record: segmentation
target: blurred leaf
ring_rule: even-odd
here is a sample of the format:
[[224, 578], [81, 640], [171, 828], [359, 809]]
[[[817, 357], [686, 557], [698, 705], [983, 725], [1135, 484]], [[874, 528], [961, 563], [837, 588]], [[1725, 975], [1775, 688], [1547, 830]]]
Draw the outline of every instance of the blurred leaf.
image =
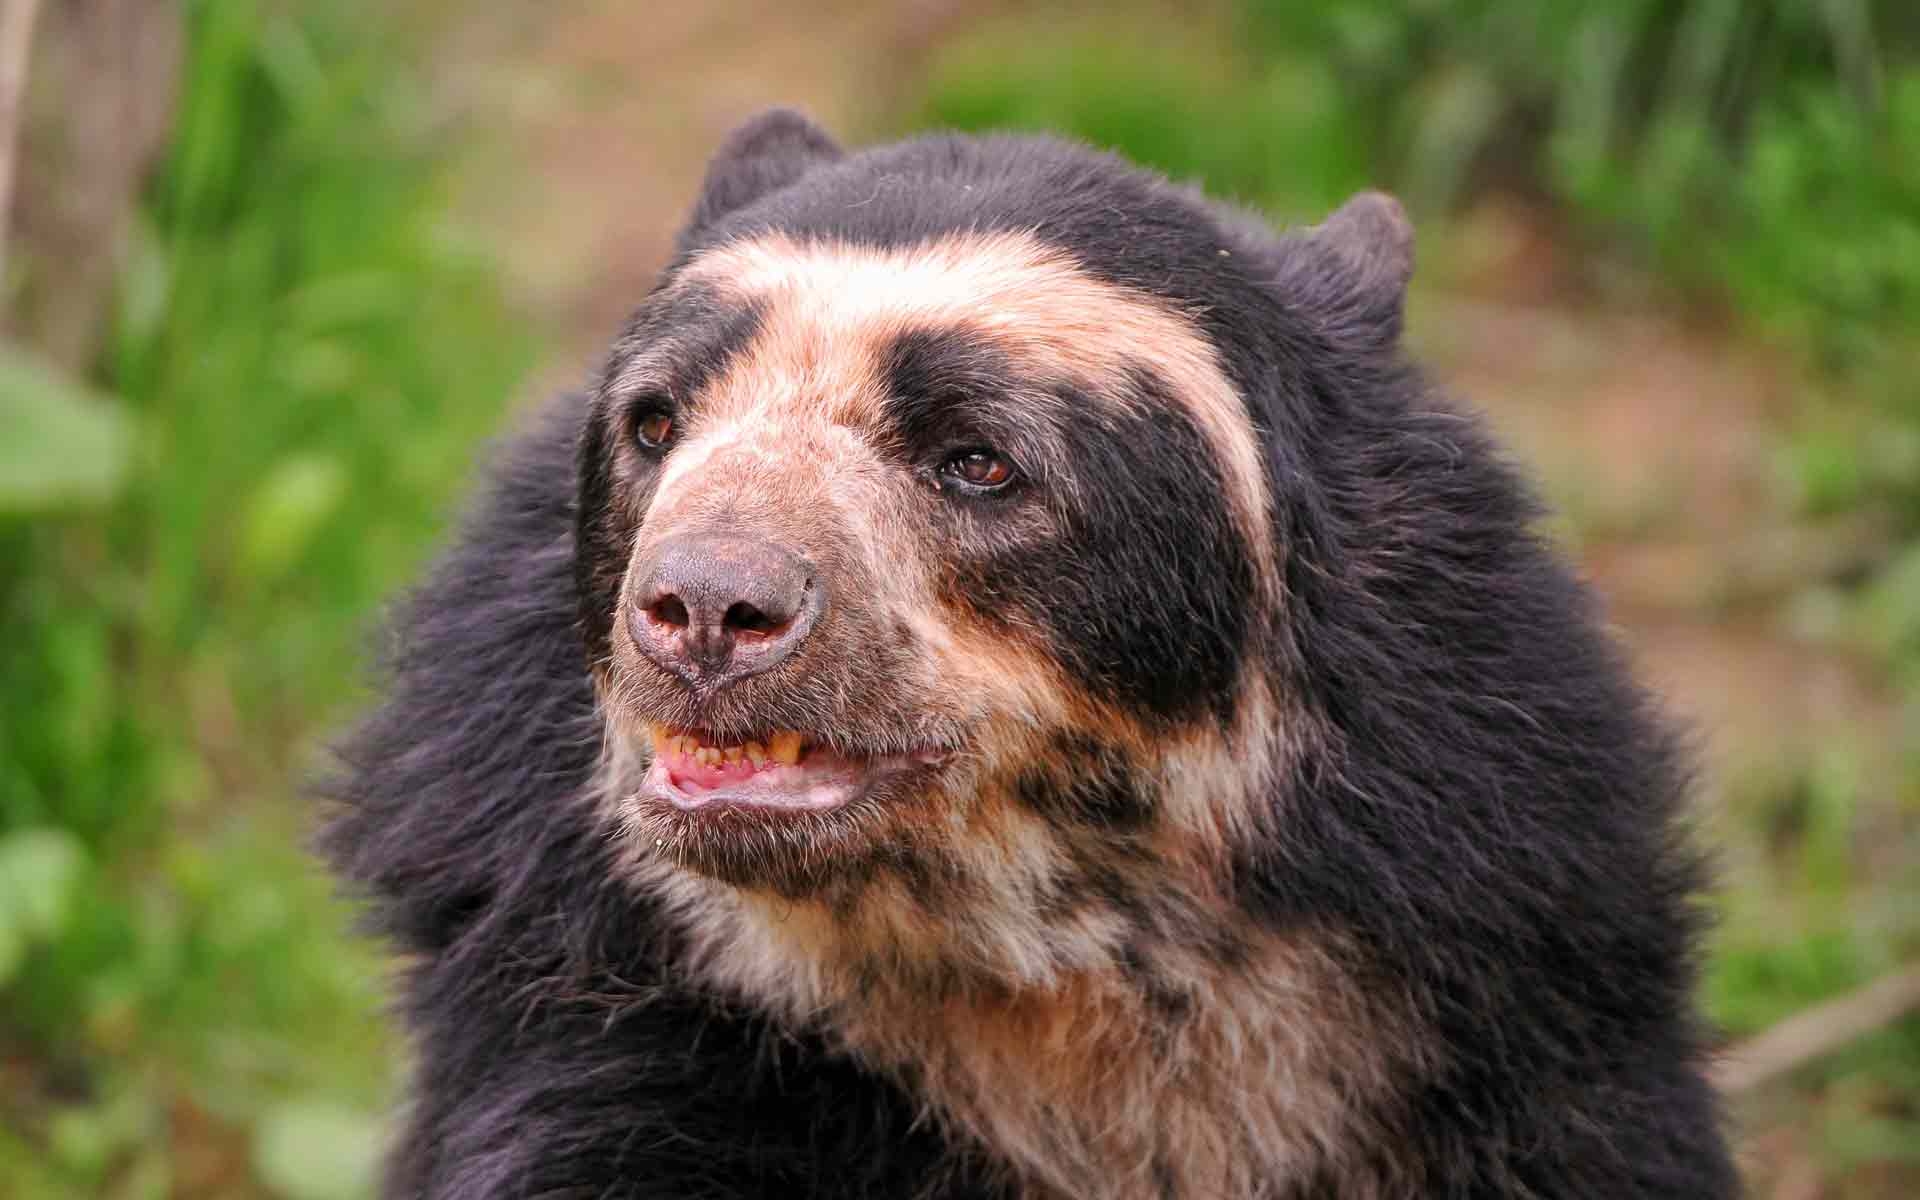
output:
[[[156, 344], [168, 312], [172, 281], [167, 251], [151, 219], [144, 213], [132, 222], [119, 280], [119, 303], [116, 326], [116, 338], [121, 355], [131, 358], [140, 350]], [[123, 381], [142, 377], [142, 364], [123, 361], [119, 372]]]
[[338, 511], [349, 486], [345, 469], [335, 457], [310, 455], [284, 461], [260, 483], [247, 506], [243, 520], [239, 561], [242, 572], [255, 581], [269, 582], [282, 576], [309, 546], [322, 526]]
[[270, 1188], [288, 1200], [354, 1200], [372, 1193], [380, 1152], [379, 1122], [366, 1114], [316, 1101], [291, 1101], [268, 1108], [257, 1124], [254, 1142], [255, 1169]]
[[85, 850], [74, 835], [58, 829], [43, 828], [16, 831], [0, 838], [0, 983], [5, 983], [18, 969], [31, 943], [56, 937], [64, 925], [86, 860]]
[[12, 344], [0, 344], [0, 445], [0, 512], [36, 512], [77, 504], [99, 504], [111, 499], [120, 487], [128, 461], [129, 433], [124, 413], [57, 369]]
[[26, 956], [27, 940], [24, 931], [7, 923], [4, 916], [0, 914], [0, 985], [4, 985], [19, 969]]
[[1881, 654], [1911, 659], [1920, 671], [1920, 541], [1906, 547], [1891, 565], [1884, 569], [1867, 591], [1863, 608], [1863, 632], [1870, 645]]
[[1864, 470], [1858, 448], [1851, 440], [1810, 433], [1789, 447], [1787, 453], [1788, 471], [1802, 507], [1809, 515], [1825, 515], [1855, 507], [1865, 496]]

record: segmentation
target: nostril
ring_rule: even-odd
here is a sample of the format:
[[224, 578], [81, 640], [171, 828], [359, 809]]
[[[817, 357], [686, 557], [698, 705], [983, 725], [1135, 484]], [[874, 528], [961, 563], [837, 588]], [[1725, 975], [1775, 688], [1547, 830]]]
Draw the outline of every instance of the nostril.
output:
[[689, 614], [685, 605], [678, 596], [669, 594], [655, 601], [647, 610], [650, 617], [658, 623], [684, 628], [690, 624]]
[[723, 627], [738, 632], [758, 634], [770, 634], [778, 631], [786, 622], [775, 618], [748, 602], [742, 601], [733, 604], [726, 611], [723, 618]]

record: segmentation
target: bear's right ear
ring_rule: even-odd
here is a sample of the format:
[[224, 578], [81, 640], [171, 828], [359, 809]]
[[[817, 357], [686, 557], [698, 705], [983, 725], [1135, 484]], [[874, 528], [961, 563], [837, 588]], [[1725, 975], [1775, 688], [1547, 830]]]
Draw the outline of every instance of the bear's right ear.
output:
[[730, 133], [710, 162], [699, 198], [680, 239], [683, 249], [715, 221], [759, 198], [787, 186], [815, 167], [839, 160], [844, 152], [831, 138], [798, 111], [776, 107], [752, 117]]
[[1406, 294], [1414, 265], [1414, 238], [1412, 226], [1399, 202], [1385, 193], [1365, 190], [1350, 199], [1323, 222], [1296, 235], [1294, 253], [1285, 281], [1297, 300], [1327, 318], [1329, 331], [1343, 338], [1379, 346], [1391, 346], [1401, 335]]

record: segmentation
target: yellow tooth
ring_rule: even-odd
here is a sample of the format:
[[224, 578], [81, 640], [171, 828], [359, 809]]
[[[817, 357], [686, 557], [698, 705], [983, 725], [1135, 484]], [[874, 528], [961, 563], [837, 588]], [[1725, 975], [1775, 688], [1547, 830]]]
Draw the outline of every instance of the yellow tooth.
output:
[[748, 742], [744, 749], [745, 756], [751, 765], [757, 768], [765, 765], [767, 758], [766, 748], [759, 741]]
[[734, 764], [739, 762], [743, 753], [739, 747], [729, 747], [724, 750], [723, 755], [725, 761], [730, 764]]
[[700, 753], [702, 760], [706, 765], [713, 766], [718, 765], [721, 760], [721, 751], [714, 747], [704, 745]]
[[771, 736], [768, 749], [769, 757], [782, 764], [793, 765], [797, 763], [800, 753], [802, 737], [797, 731], [782, 731]]
[[665, 726], [657, 723], [650, 723], [647, 728], [653, 744], [657, 747], [665, 747], [671, 744], [672, 736]]

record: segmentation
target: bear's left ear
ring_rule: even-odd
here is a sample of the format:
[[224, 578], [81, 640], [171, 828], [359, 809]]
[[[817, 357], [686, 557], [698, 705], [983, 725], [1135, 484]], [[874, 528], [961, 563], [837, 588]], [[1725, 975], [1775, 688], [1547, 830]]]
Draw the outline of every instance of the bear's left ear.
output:
[[1351, 198], [1323, 222], [1303, 232], [1309, 278], [1289, 281], [1312, 290], [1307, 298], [1315, 309], [1335, 315], [1341, 333], [1358, 340], [1386, 346], [1400, 338], [1406, 294], [1414, 264], [1414, 233], [1403, 207], [1392, 197], [1379, 191], [1364, 191]]
[[683, 247], [714, 222], [759, 198], [789, 185], [814, 167], [839, 160], [844, 152], [831, 138], [798, 111], [774, 107], [751, 118], [730, 133], [709, 163], [698, 201], [680, 239]]

